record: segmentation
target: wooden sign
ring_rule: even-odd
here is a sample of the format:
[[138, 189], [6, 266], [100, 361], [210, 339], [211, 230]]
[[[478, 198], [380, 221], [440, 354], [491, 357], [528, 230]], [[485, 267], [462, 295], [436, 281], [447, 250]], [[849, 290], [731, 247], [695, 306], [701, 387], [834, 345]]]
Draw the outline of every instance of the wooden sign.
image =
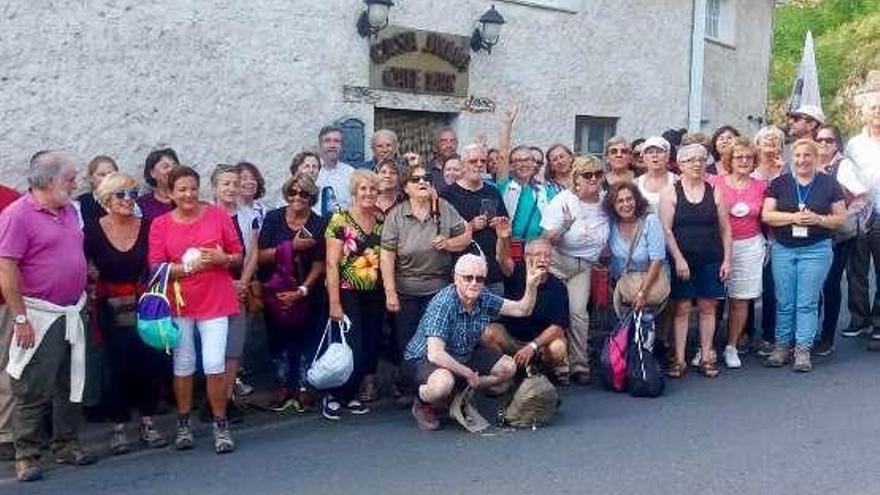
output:
[[470, 49], [467, 37], [434, 32], [409, 29], [397, 26], [389, 26], [380, 32], [378, 38], [372, 41], [370, 51], [370, 87], [374, 89], [453, 96], [466, 96], [468, 91], [468, 72], [470, 61]]

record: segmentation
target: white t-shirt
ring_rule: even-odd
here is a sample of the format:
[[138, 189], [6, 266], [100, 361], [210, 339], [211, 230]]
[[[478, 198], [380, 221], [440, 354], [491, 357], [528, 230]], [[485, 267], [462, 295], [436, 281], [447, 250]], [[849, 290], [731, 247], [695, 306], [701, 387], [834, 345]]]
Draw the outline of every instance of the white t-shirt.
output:
[[560, 242], [556, 245], [556, 249], [563, 254], [592, 261], [597, 261], [607, 242], [609, 235], [609, 221], [601, 205], [601, 201], [594, 203], [584, 203], [575, 194], [568, 190], [564, 190], [558, 194], [551, 200], [542, 214], [541, 228], [545, 230], [561, 230], [564, 222], [564, 206], [567, 206], [569, 212], [575, 220]]
[[348, 208], [351, 203], [351, 196], [349, 190], [351, 177], [354, 171], [353, 167], [343, 162], [337, 162], [335, 166], [331, 168], [324, 165], [320, 170], [316, 184], [319, 190], [319, 196], [317, 204], [312, 208], [318, 214], [323, 215], [323, 212], [333, 212]]
[[[652, 212], [659, 214], [660, 195], [660, 191], [654, 192], [648, 190], [646, 184], [647, 174], [639, 176], [636, 180], [636, 184], [643, 197], [648, 201]], [[667, 172], [666, 178], [667, 186], [674, 184], [676, 177], [672, 172]]]

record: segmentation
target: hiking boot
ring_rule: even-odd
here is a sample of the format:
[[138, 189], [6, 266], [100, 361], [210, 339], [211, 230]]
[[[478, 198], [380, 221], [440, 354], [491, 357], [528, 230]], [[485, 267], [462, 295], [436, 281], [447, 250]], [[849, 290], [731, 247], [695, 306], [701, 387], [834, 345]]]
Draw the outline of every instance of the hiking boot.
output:
[[321, 413], [324, 418], [331, 421], [337, 421], [341, 419], [341, 405], [335, 398], [330, 395], [323, 396], [321, 403]]
[[413, 401], [411, 412], [417, 423], [418, 428], [423, 431], [432, 431], [440, 429], [440, 424], [434, 412], [432, 405], [419, 399]]
[[153, 424], [146, 424], [142, 423], [139, 430], [140, 443], [149, 448], [162, 448], [168, 445], [167, 439], [158, 431], [154, 428]]
[[77, 466], [83, 466], [92, 464], [97, 461], [96, 457], [88, 453], [77, 446], [69, 446], [54, 453], [56, 463], [61, 464]]
[[179, 420], [174, 439], [174, 445], [177, 450], [186, 450], [194, 448], [194, 437], [189, 424], [188, 420], [183, 421]]
[[15, 460], [15, 471], [17, 480], [21, 482], [29, 482], [42, 479], [42, 470], [38, 461], [36, 458], [27, 458], [23, 459]]
[[370, 409], [358, 400], [354, 399], [345, 404], [345, 409], [350, 413], [356, 415], [363, 415], [369, 413]]
[[756, 354], [761, 357], [767, 357], [772, 353], [774, 344], [768, 341], [761, 340], [757, 347]]
[[799, 372], [808, 372], [812, 370], [810, 349], [808, 347], [800, 346], [796, 346], [794, 353], [794, 359], [793, 370]]
[[224, 454], [233, 452], [235, 448], [235, 444], [232, 438], [229, 430], [227, 421], [224, 419], [213, 422], [213, 431], [215, 451], [218, 454]]
[[125, 432], [125, 424], [118, 424], [113, 426], [111, 434], [110, 447], [113, 455], [121, 455], [130, 452], [131, 448]]
[[379, 392], [378, 387], [377, 378], [375, 374], [371, 374], [366, 376], [363, 380], [359, 397], [359, 401], [368, 403], [378, 399]]
[[731, 345], [727, 345], [724, 350], [723, 357], [724, 357], [725, 365], [728, 369], [739, 369], [742, 365], [737, 348]]
[[249, 385], [240, 378], [237, 377], [234, 382], [234, 391], [235, 395], [242, 396], [246, 396], [252, 394], [254, 390], [253, 386]]
[[765, 361], [764, 364], [769, 367], [781, 367], [787, 365], [791, 358], [791, 348], [788, 346], [779, 344], [775, 344], [771, 352]]
[[835, 347], [832, 343], [820, 342], [812, 348], [812, 353], [817, 356], [826, 357], [831, 355], [834, 353]]

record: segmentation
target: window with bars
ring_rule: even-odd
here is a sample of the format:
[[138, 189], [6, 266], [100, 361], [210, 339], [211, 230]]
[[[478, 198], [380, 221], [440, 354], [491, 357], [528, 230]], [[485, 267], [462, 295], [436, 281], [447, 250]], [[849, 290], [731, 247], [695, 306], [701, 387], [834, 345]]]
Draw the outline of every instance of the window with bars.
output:
[[722, 9], [721, 0], [707, 0], [706, 9], [706, 36], [713, 38], [720, 38], [721, 32], [721, 11]]
[[605, 144], [609, 138], [615, 135], [618, 118], [614, 117], [584, 116], [576, 116], [575, 142], [574, 151], [579, 154], [591, 154], [604, 160]]

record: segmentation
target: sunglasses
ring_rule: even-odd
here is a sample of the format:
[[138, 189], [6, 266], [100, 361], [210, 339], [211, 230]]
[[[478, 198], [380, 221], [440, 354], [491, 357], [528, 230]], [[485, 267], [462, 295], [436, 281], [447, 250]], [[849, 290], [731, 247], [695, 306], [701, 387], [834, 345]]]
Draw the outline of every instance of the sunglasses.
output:
[[820, 138], [816, 139], [817, 144], [818, 143], [829, 144], [836, 144], [836, 140], [833, 138], [828, 137], [830, 138]]
[[293, 198], [297, 197], [308, 200], [312, 198], [312, 196], [309, 192], [302, 190], [290, 190], [286, 193], [289, 198]]
[[584, 172], [579, 174], [580, 177], [588, 181], [595, 180], [600, 180], [604, 177], [604, 172], [600, 171], [596, 171], [592, 172]]
[[480, 275], [466, 275], [458, 274], [466, 283], [471, 283], [475, 281], [480, 284], [484, 284], [486, 280], [486, 276]]
[[430, 184], [432, 181], [432, 174], [426, 174], [422, 175], [412, 175], [407, 181], [412, 184], [416, 184], [420, 182], [424, 182]]
[[115, 198], [122, 200], [135, 200], [138, 198], [139, 194], [137, 189], [127, 189], [118, 191], [113, 194]]

